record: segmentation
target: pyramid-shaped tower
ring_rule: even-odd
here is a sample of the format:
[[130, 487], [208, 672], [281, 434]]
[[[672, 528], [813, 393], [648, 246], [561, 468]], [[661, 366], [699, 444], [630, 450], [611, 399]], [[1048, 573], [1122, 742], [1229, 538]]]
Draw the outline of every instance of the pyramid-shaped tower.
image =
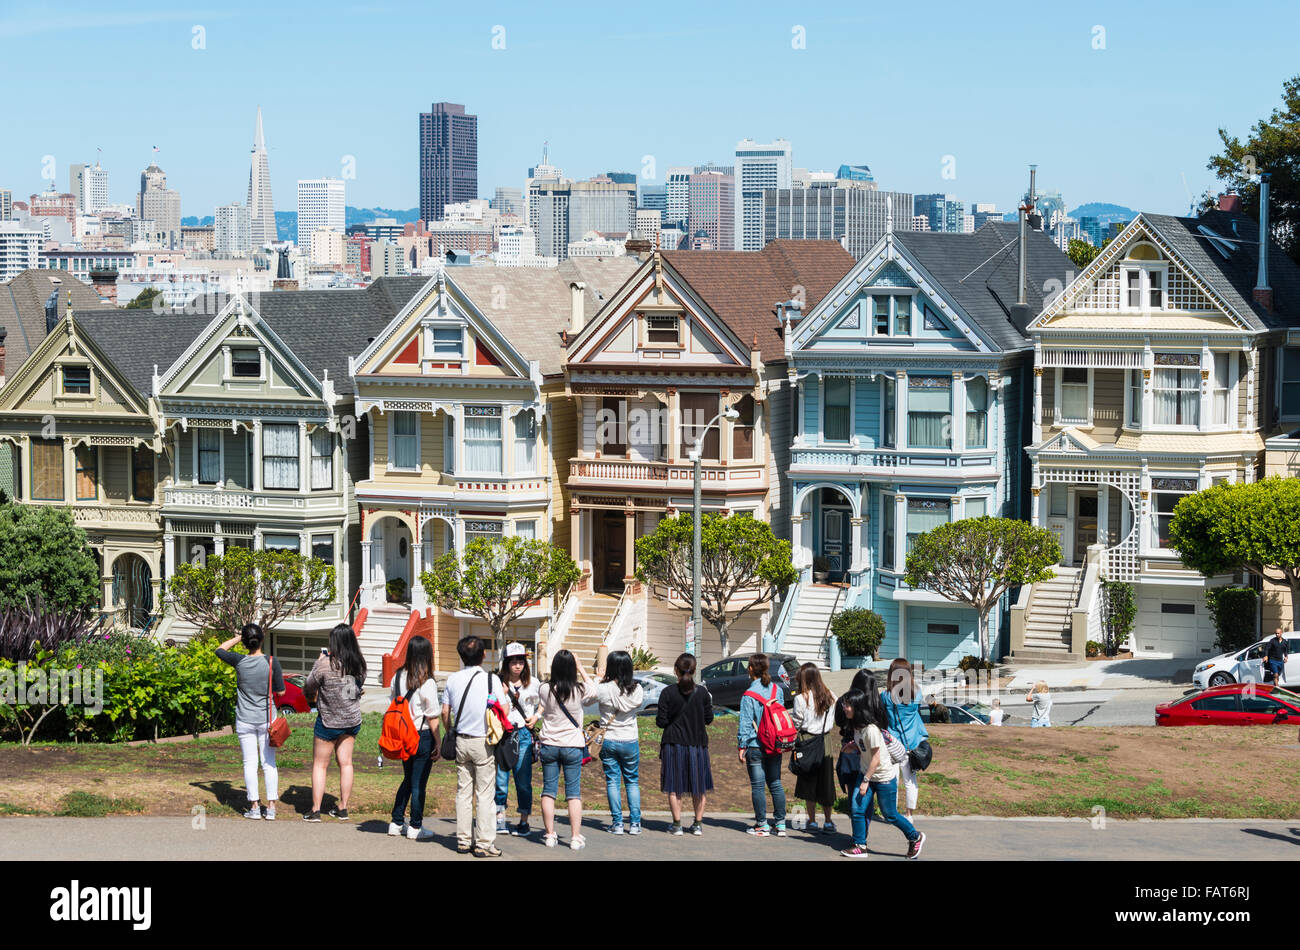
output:
[[277, 239], [277, 234], [267, 156], [263, 130], [262, 113], [259, 105], [257, 112], [255, 139], [252, 154], [247, 203], [250, 225], [251, 244], [254, 249], [259, 249]]

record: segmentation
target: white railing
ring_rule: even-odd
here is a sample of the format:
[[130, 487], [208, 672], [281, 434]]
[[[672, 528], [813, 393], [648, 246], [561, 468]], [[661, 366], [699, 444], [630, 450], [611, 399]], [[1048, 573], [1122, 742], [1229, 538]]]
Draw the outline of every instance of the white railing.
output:
[[564, 636], [576, 615], [580, 599], [575, 594], [579, 585], [575, 583], [570, 585], [555, 612], [547, 630], [546, 649], [546, 656], [539, 655], [535, 657], [538, 671], [549, 668], [548, 660], [563, 647]]
[[633, 645], [633, 638], [628, 632], [626, 620], [631, 608], [632, 600], [629, 595], [632, 584], [625, 584], [614, 613], [602, 634], [602, 643], [606, 648], [607, 654], [616, 650], [629, 650]]
[[334, 492], [320, 492], [305, 494], [296, 491], [276, 492], [256, 492], [238, 489], [169, 488], [163, 491], [163, 505], [170, 508], [197, 508], [211, 510], [255, 510], [260, 509], [277, 512], [342, 509], [341, 495]]
[[1086, 644], [1088, 640], [1100, 641], [1101, 622], [1100, 617], [1102, 578], [1101, 571], [1103, 555], [1106, 549], [1105, 544], [1096, 544], [1088, 546], [1085, 568], [1077, 602], [1071, 613], [1071, 653], [1086, 654]]
[[1141, 368], [1143, 353], [1142, 349], [1081, 349], [1044, 347], [1038, 365], [1042, 367], [1120, 369]]
[[781, 607], [772, 626], [773, 636], [774, 652], [782, 652], [783, 644], [796, 608], [802, 586], [802, 577], [787, 588], [783, 595]]
[[893, 472], [902, 467], [924, 470], [938, 469], [968, 472], [971, 465], [991, 466], [990, 458], [996, 449], [969, 449], [963, 452], [915, 449], [908, 450], [844, 448], [822, 446], [815, 448], [796, 448], [791, 451], [791, 468], [841, 470], [848, 469], [872, 469]]
[[78, 505], [73, 508], [74, 523], [100, 523], [155, 525], [159, 523], [160, 514], [158, 506], [136, 507], [101, 505]]
[[[570, 479], [604, 482], [649, 482], [661, 488], [666, 482], [686, 489], [694, 480], [693, 464], [643, 461], [619, 459], [594, 459], [570, 458]], [[719, 482], [755, 485], [766, 478], [766, 465], [750, 460], [742, 460], [722, 465], [717, 462], [704, 462], [701, 467], [701, 480], [707, 486], [715, 486]]]

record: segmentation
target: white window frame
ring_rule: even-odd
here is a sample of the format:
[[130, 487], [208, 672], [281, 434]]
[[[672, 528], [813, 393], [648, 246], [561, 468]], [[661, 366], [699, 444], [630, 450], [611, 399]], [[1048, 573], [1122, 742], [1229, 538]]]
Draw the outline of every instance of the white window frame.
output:
[[[912, 501], [922, 501], [931, 500], [945, 503], [948, 507], [949, 518], [947, 523], [951, 524], [954, 519], [954, 507], [951, 496], [919, 493], [908, 494], [904, 509], [904, 522], [901, 534], [902, 540], [902, 549], [901, 554], [904, 565], [908, 552], [906, 545], [908, 533], [908, 519], [907, 512]], [[896, 535], [899, 533], [896, 525]]]
[[[641, 345], [643, 349], [685, 349], [686, 345], [685, 338], [686, 321], [684, 313], [646, 313], [642, 312], [638, 314], [642, 328], [642, 340]], [[650, 338], [651, 331], [659, 332], [667, 328], [651, 326], [651, 318], [657, 318], [662, 320], [673, 319], [676, 325], [676, 337], [674, 341], [657, 341]]]
[[[895, 337], [901, 339], [913, 339], [918, 337], [917, 326], [918, 316], [924, 321], [924, 306], [918, 308], [919, 295], [915, 289], [877, 287], [865, 294], [865, 307], [867, 324], [866, 335], [870, 337]], [[909, 332], [904, 335], [896, 332], [898, 315], [896, 301], [900, 297], [908, 298], [910, 302], [910, 311]], [[887, 310], [888, 314], [886, 332], [882, 333], [877, 332], [876, 325], [875, 299], [884, 297], [888, 302]]]
[[[1181, 472], [1151, 473], [1152, 485], [1149, 495], [1149, 516], [1148, 553], [1171, 554], [1173, 549], [1161, 546], [1159, 535], [1159, 522], [1160, 514], [1157, 504], [1157, 495], [1177, 495], [1181, 497], [1196, 493], [1201, 487], [1199, 478], [1196, 473]], [[1193, 481], [1197, 486], [1185, 491], [1174, 491], [1153, 487], [1156, 479], [1174, 478]]]
[[443, 456], [442, 471], [446, 474], [454, 476], [456, 472], [457, 446], [457, 415], [451, 412], [444, 411], [443, 442]]
[[985, 505], [985, 515], [989, 514], [992, 507], [992, 496], [984, 494], [973, 494], [962, 497], [962, 518], [977, 517], [982, 517], [975, 515], [970, 515], [967, 510], [967, 507], [971, 501], [983, 501]]
[[[228, 340], [223, 346], [224, 382], [251, 383], [266, 383], [268, 378], [268, 360], [265, 346], [258, 340], [254, 340], [247, 343], [241, 343]], [[246, 376], [235, 376], [233, 370], [233, 353], [234, 349], [247, 350], [256, 350], [259, 358], [259, 373], [258, 377]]]
[[[1238, 407], [1239, 358], [1236, 351], [1211, 351], [1211, 356], [1208, 381], [1208, 407], [1209, 417], [1206, 428], [1215, 431], [1230, 431], [1239, 428]], [[1215, 398], [1218, 391], [1214, 364], [1219, 357], [1227, 358], [1228, 373], [1227, 400], [1227, 419], [1222, 422], [1215, 421]]]
[[[1144, 420], [1143, 431], [1152, 432], [1183, 433], [1201, 431], [1206, 417], [1203, 395], [1203, 382], [1200, 377], [1203, 366], [1178, 366], [1156, 365], [1152, 367], [1151, 385], [1151, 420]], [[1198, 419], [1196, 423], [1169, 424], [1156, 422], [1157, 402], [1159, 389], [1157, 384], [1160, 371], [1176, 370], [1193, 373], [1195, 385], [1195, 398]], [[1176, 390], [1184, 393], [1188, 390]]]
[[[333, 491], [334, 483], [335, 459], [335, 446], [332, 434], [325, 425], [320, 425], [308, 432], [308, 439], [309, 491]], [[326, 458], [329, 463], [329, 484], [321, 486], [315, 485], [315, 462], [316, 458]], [[322, 456], [315, 454], [312, 438], [317, 432], [323, 432], [328, 434], [329, 450], [327, 454]]]
[[1067, 419], [1062, 415], [1063, 400], [1064, 374], [1067, 367], [1061, 367], [1056, 370], [1054, 383], [1055, 389], [1054, 397], [1053, 420], [1054, 426], [1070, 426], [1087, 429], [1092, 428], [1094, 421], [1094, 370], [1090, 368], [1086, 369], [1087, 377], [1086, 420], [1081, 422]]
[[515, 536], [520, 537], [526, 537], [518, 531], [522, 525], [532, 524], [533, 528], [531, 539], [535, 539], [539, 538], [538, 529], [539, 519], [535, 518], [525, 518], [523, 519], [517, 519], [512, 522], [512, 531]]
[[[957, 395], [956, 379], [949, 374], [938, 372], [918, 372], [908, 374], [902, 389], [906, 400], [903, 408], [904, 416], [902, 432], [908, 448], [928, 452], [951, 452], [956, 451], [957, 440], [953, 420], [955, 414]], [[949, 379], [948, 440], [947, 446], [920, 446], [911, 444], [910, 428], [912, 380], [931, 376]], [[899, 386], [895, 386], [895, 411], [898, 411]], [[964, 437], [964, 394], [961, 418]]]
[[[537, 418], [536, 410], [524, 407], [510, 417], [511, 433], [511, 474], [531, 476], [537, 474], [539, 455], [538, 450], [539, 446], [540, 422]], [[533, 415], [533, 434], [531, 439], [520, 439], [515, 431], [519, 418], [529, 414]], [[521, 444], [527, 444], [530, 440], [532, 444], [532, 464], [528, 467], [519, 467], [519, 451]]]
[[[1169, 309], [1169, 285], [1168, 276], [1169, 264], [1167, 260], [1152, 261], [1132, 260], [1126, 258], [1118, 263], [1120, 270], [1120, 312], [1138, 313], [1143, 312], [1161, 312]], [[1129, 274], [1134, 272], [1139, 273], [1139, 306], [1129, 305]], [[1161, 306], [1156, 307], [1151, 306], [1151, 273], [1160, 273]], [[1138, 242], [1133, 247], [1144, 246], [1150, 247], [1159, 254], [1158, 248], [1148, 242]], [[1132, 247], [1128, 253], [1132, 254]]]
[[[219, 488], [223, 487], [225, 482], [224, 467], [224, 428], [196, 427], [194, 431], [194, 437], [192, 441], [193, 473], [192, 481], [194, 485]], [[217, 434], [218, 448], [218, 477], [216, 482], [200, 482], [200, 434], [204, 432], [213, 432]]]
[[[880, 435], [879, 444], [881, 448], [897, 450], [898, 402], [898, 378], [880, 374]], [[888, 409], [888, 390], [892, 385], [894, 392], [893, 418], [891, 418]]]
[[[854, 377], [835, 377], [823, 376], [818, 387], [819, 397], [819, 439], [823, 444], [840, 446], [854, 443], [855, 433], [855, 412], [856, 390]], [[826, 434], [826, 397], [827, 385], [832, 378], [837, 379], [846, 379], [848, 383], [848, 418], [847, 435], [845, 439], [830, 440]]]
[[[468, 361], [468, 350], [466, 326], [459, 322], [436, 322], [425, 325], [426, 336], [425, 341], [426, 347], [424, 360], [432, 362], [453, 362], [464, 363]], [[437, 352], [437, 347], [435, 331], [447, 331], [450, 330], [459, 331], [459, 352], [455, 354]]]
[[414, 467], [403, 467], [395, 464], [396, 453], [395, 449], [397, 436], [395, 421], [400, 411], [393, 411], [390, 416], [388, 427], [388, 448], [387, 471], [392, 472], [421, 472], [422, 447], [421, 442], [421, 425], [418, 411], [401, 412], [403, 414], [409, 414], [415, 418], [415, 455], [416, 463]]
[[[1145, 385], [1142, 368], [1125, 370], [1124, 385], [1124, 411], [1122, 429], [1137, 432], [1142, 431], [1144, 421], [1142, 417], [1143, 399], [1143, 392]], [[1133, 388], [1134, 380], [1136, 380], [1136, 409], [1137, 421], [1133, 422], [1134, 408], [1134, 397]]]
[[[1284, 376], [1285, 362], [1285, 351], [1294, 350], [1300, 354], [1300, 346], [1280, 346], [1277, 348], [1276, 367], [1275, 402], [1278, 408], [1280, 420], [1293, 420], [1300, 419], [1300, 411], [1289, 414], [1284, 410], [1283, 388], [1286, 381]], [[1264, 413], [1261, 409], [1256, 414], [1263, 421]], [[1294, 385], [1300, 385], [1300, 377], [1294, 380]]]
[[[882, 491], [880, 495], [881, 510], [877, 549], [881, 556], [880, 570], [893, 574], [900, 574], [904, 572], [898, 558], [898, 551], [899, 533], [897, 521], [897, 493]], [[893, 545], [887, 546], [886, 542], [886, 513], [888, 509], [893, 520]], [[892, 566], [886, 566], [884, 562], [885, 552], [891, 547], [890, 551]]]
[[[507, 452], [506, 447], [508, 442], [513, 453], [513, 433], [507, 438], [506, 426], [507, 414], [501, 406], [489, 406], [498, 410], [496, 415], [475, 416], [478, 418], [495, 418], [498, 425], [498, 436], [497, 440], [500, 450], [502, 464], [500, 470], [495, 472], [471, 470], [466, 463], [464, 473], [468, 475], [480, 475], [490, 477], [505, 477], [507, 467]], [[464, 421], [466, 417], [462, 414], [461, 420], [460, 445], [467, 464], [469, 455], [468, 442]], [[474, 404], [476, 408], [487, 406], [489, 404]]]

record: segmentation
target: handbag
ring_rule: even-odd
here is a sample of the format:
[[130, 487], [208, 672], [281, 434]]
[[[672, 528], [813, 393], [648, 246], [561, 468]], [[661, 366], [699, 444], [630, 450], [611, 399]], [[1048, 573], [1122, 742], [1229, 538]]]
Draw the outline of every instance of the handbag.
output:
[[456, 756], [456, 738], [461, 717], [472, 684], [481, 670], [477, 670], [466, 684], [465, 691], [458, 706], [454, 723], [444, 736], [441, 743], [440, 753], [442, 758], [454, 761]]
[[861, 772], [861, 760], [860, 753], [856, 751], [850, 751], [846, 748], [842, 748], [837, 761], [836, 767], [837, 777], [842, 790], [848, 792], [855, 779]]
[[[488, 746], [497, 746], [505, 736], [506, 728], [502, 720], [502, 716], [493, 708], [493, 704], [489, 702], [485, 711], [485, 741]], [[488, 688], [490, 694], [491, 688], [491, 681], [493, 674], [489, 672], [489, 681]]]
[[927, 739], [923, 739], [916, 748], [908, 753], [909, 762], [913, 771], [916, 772], [924, 771], [931, 764], [932, 758], [932, 748]]
[[283, 715], [277, 716], [273, 714], [273, 657], [268, 656], [268, 742], [271, 747], [279, 749], [288, 739], [291, 731], [288, 721]]
[[790, 769], [792, 773], [799, 776], [814, 775], [820, 769], [825, 758], [825, 735], [800, 732], [795, 744], [790, 761]]
[[[494, 747], [494, 754], [498, 767], [507, 771], [513, 771], [517, 766], [522, 754], [522, 735], [527, 729], [526, 723], [509, 731], [503, 740]], [[514, 694], [507, 687], [507, 693], [514, 708], [519, 711], [520, 715], [526, 717]]]

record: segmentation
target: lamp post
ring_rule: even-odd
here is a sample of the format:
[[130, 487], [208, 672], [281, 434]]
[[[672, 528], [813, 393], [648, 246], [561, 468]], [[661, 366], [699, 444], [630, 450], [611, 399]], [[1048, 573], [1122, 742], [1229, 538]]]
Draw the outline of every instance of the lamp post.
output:
[[693, 532], [692, 567], [692, 641], [688, 646], [688, 652], [694, 652], [701, 633], [701, 560], [702, 556], [701, 533], [702, 482], [701, 467], [701, 459], [703, 443], [708, 431], [722, 418], [733, 420], [739, 418], [739, 412], [733, 408], [727, 408], [714, 417], [700, 432], [697, 437], [690, 455], [693, 465]]

